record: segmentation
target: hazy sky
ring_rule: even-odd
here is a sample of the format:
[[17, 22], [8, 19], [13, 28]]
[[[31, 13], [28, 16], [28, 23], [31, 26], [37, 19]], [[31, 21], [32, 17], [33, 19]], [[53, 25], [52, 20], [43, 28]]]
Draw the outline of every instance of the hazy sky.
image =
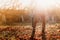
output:
[[[16, 6], [16, 2], [18, 5], [17, 6], [19, 6], [19, 9], [21, 7], [21, 8], [24, 8], [24, 7], [29, 7], [29, 6], [32, 6], [32, 5], [35, 6], [36, 8], [39, 9], [39, 8], [46, 8], [51, 6], [56, 6], [56, 7], [59, 7], [60, 6], [60, 0], [17, 0], [17, 1], [16, 0], [0, 0], [0, 8], [4, 8], [5, 7], [5, 8], [9, 8], [10, 7], [12, 8], [13, 4]], [[14, 1], [15, 1], [15, 4]], [[21, 5], [21, 6], [20, 6]]]

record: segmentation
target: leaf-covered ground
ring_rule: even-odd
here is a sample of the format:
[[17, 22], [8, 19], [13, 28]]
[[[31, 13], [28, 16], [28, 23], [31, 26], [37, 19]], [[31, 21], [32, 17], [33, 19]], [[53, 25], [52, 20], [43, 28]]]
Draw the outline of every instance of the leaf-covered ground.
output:
[[[24, 39], [28, 40], [29, 40], [29, 39], [31, 36], [32, 30], [32, 26], [30, 25], [26, 25], [18, 26], [20, 25], [16, 25], [14, 26], [0, 26], [0, 40], [20, 40], [20, 38], [23, 38], [23, 40], [26, 40]], [[49, 40], [56, 40], [54, 39], [58, 40], [56, 39], [60, 40], [60, 24], [46, 24], [46, 28], [45, 32], [47, 40], [51, 39]], [[33, 37], [37, 40], [41, 40], [42, 34], [41, 36], [42, 32], [41, 34], [42, 26], [40, 25], [38, 26], [37, 24], [35, 32], [35, 37]]]

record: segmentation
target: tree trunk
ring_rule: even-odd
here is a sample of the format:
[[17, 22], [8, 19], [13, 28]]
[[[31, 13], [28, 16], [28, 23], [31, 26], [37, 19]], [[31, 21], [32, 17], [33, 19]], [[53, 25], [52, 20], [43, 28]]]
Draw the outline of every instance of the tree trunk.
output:
[[2, 20], [3, 24], [6, 24], [6, 16], [4, 15], [2, 15]]
[[46, 40], [45, 31], [45, 15], [42, 15], [42, 40]]
[[36, 27], [37, 21], [36, 18], [35, 20], [33, 16], [32, 21], [32, 28], [33, 26], [32, 34], [30, 40], [34, 40], [35, 29]]
[[24, 19], [23, 14], [21, 17], [23, 23], [24, 21]]

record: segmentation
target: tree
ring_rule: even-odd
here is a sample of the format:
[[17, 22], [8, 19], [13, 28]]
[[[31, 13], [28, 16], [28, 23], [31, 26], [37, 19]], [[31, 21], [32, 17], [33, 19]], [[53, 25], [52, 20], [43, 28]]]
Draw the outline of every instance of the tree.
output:
[[34, 40], [35, 31], [36, 25], [38, 20], [35, 19], [37, 18], [33, 16], [32, 19], [32, 24], [33, 30], [32, 31], [31, 40]]
[[41, 16], [42, 20], [42, 40], [46, 40], [45, 31], [45, 15], [44, 14]]

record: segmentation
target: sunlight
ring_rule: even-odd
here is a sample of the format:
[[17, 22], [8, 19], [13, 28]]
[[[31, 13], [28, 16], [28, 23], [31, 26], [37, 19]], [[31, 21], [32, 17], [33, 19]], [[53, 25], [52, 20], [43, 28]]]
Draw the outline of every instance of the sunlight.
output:
[[31, 4], [31, 0], [19, 0], [19, 4], [20, 2], [23, 7], [28, 6]]
[[[59, 7], [60, 6], [60, 0], [17, 0], [17, 3], [16, 0], [14, 0], [14, 3], [13, 0], [0, 0], [0, 8], [5, 8], [6, 7], [6, 8], [13, 7], [13, 5], [16, 6], [17, 9], [24, 9], [26, 7], [26, 8], [28, 7], [28, 8], [31, 8], [31, 7], [35, 8], [36, 10], [45, 10], [45, 9], [50, 9], [50, 8]], [[19, 7], [18, 6], [19, 6]], [[18, 8], [17, 7], [18, 7]]]
[[0, 0], [0, 8], [3, 8], [1, 9], [6, 8], [13, 8], [13, 6], [17, 8], [18, 9], [24, 9], [25, 7], [29, 7], [31, 3], [32, 0]]
[[36, 9], [40, 10], [51, 9], [49, 8], [59, 7], [60, 1], [60, 0], [35, 0], [34, 3], [35, 1], [35, 5]]

